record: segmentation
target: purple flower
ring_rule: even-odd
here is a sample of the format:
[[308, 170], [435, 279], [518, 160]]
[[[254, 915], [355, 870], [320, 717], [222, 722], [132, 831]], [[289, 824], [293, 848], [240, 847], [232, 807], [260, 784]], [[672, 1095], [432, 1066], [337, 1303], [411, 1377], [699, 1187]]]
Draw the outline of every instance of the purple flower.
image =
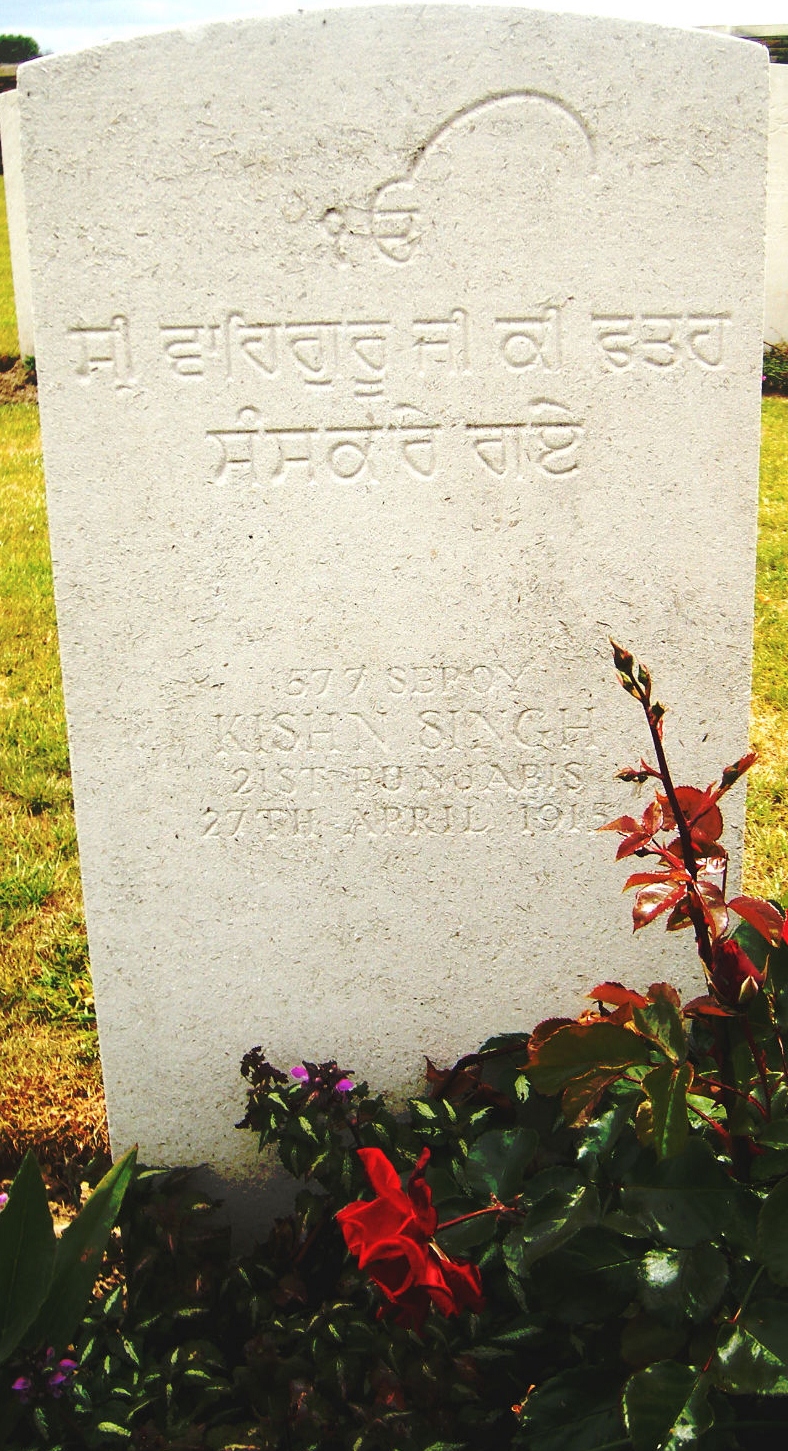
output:
[[55, 1398], [59, 1398], [70, 1383], [77, 1368], [77, 1362], [68, 1358], [62, 1358], [57, 1363], [53, 1370], [46, 1375], [47, 1390]]
[[4, 1209], [8, 1202], [9, 1196], [5, 1191], [0, 1194], [0, 1210]]
[[335, 1084], [335, 1090], [339, 1092], [348, 1092], [353, 1089], [354, 1085], [351, 1079], [347, 1077], [343, 1077]]
[[296, 1065], [290, 1069], [291, 1076], [296, 1079], [303, 1082], [308, 1081], [310, 1076], [307, 1068], [302, 1065]]
[[44, 1356], [37, 1356], [32, 1365], [30, 1375], [20, 1375], [12, 1384], [12, 1389], [19, 1397], [23, 1404], [40, 1401], [42, 1397], [50, 1396], [54, 1399], [59, 1399], [70, 1385], [78, 1368], [78, 1362], [66, 1356], [56, 1360], [54, 1349], [50, 1347]]

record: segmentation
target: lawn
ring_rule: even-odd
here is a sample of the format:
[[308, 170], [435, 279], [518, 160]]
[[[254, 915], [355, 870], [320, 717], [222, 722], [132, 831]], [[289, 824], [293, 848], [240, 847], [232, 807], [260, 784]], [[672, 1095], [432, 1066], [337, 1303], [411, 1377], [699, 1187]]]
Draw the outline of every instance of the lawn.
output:
[[[11, 1171], [24, 1148], [32, 1145], [43, 1161], [58, 1166], [70, 1159], [76, 1170], [107, 1143], [75, 833], [54, 610], [37, 408], [31, 403], [0, 404], [0, 720], [0, 998], [4, 1029], [0, 1042], [0, 1176]], [[0, 198], [0, 359], [17, 348], [5, 220], [4, 195]]]
[[[37, 409], [31, 402], [0, 404], [0, 589], [4, 605], [0, 621], [0, 993], [5, 1031], [0, 1040], [0, 1175], [11, 1173], [24, 1147], [30, 1146], [57, 1172], [70, 1160], [77, 1174], [95, 1152], [105, 1153], [107, 1144], [72, 805], [50, 569]], [[761, 756], [750, 777], [744, 887], [752, 893], [788, 900], [788, 454], [788, 398], [764, 399], [752, 726], [752, 741]], [[3, 198], [0, 194], [0, 361], [17, 347]]]
[[0, 357], [9, 356], [18, 352], [18, 343], [11, 272], [9, 241], [6, 218], [4, 177], [0, 176]]
[[756, 895], [774, 897], [785, 903], [788, 899], [788, 398], [772, 397], [763, 399], [760, 504], [755, 609], [755, 646], [751, 716], [751, 742], [759, 751], [759, 761], [750, 776], [744, 873], [746, 889]]

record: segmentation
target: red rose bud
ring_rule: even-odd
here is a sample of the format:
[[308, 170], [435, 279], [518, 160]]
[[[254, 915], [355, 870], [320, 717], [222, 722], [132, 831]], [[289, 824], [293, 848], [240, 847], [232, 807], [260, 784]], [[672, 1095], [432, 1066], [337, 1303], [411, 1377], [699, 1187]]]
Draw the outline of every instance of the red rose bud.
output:
[[710, 976], [710, 984], [718, 1000], [726, 1006], [736, 1008], [743, 1007], [761, 988], [765, 979], [765, 973], [757, 968], [750, 958], [732, 938], [715, 940], [712, 950], [712, 964]]

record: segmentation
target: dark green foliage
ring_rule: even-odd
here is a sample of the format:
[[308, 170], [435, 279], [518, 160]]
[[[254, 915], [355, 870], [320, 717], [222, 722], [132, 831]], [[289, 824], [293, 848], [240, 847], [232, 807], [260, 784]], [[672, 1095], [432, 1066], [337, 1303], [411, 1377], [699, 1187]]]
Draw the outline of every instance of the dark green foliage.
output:
[[762, 384], [762, 393], [767, 394], [776, 394], [788, 397], [788, 343], [766, 344], [764, 350]]
[[[97, 1299], [76, 1338], [77, 1381], [64, 1399], [23, 1407], [8, 1446], [131, 1446], [201, 1451], [233, 1445], [275, 1451], [422, 1451], [441, 1446], [464, 1451], [613, 1451], [676, 1451], [683, 1445], [746, 1451], [788, 1420], [788, 1301], [783, 1229], [788, 1177], [780, 1173], [772, 1184], [741, 1183], [710, 1129], [690, 1108], [686, 1144], [666, 1158], [639, 1140], [636, 1121], [642, 1094], [614, 1083], [587, 1124], [568, 1129], [559, 1096], [544, 1097], [528, 1086], [528, 1042], [516, 1039], [485, 1049], [448, 1074], [433, 1073], [432, 1087], [398, 1119], [363, 1084], [342, 1093], [262, 1072], [250, 1092], [246, 1124], [278, 1147], [284, 1161], [299, 1157], [305, 1185], [292, 1215], [276, 1223], [264, 1245], [235, 1263], [213, 1209], [184, 1170], [139, 1174], [123, 1205], [125, 1280]], [[432, 1152], [426, 1175], [439, 1216], [438, 1241], [446, 1255], [472, 1258], [481, 1265], [487, 1307], [477, 1316], [429, 1317], [421, 1337], [378, 1315], [381, 1300], [345, 1249], [333, 1215], [338, 1207], [369, 1192], [352, 1147], [360, 1134], [407, 1175], [427, 1134]], [[36, 1409], [50, 1442], [36, 1432]]]
[[41, 53], [38, 43], [30, 37], [16, 34], [0, 34], [0, 64], [19, 64], [39, 57]]
[[[614, 659], [624, 687], [643, 707], [658, 762], [622, 771], [624, 781], [659, 784], [641, 819], [618, 817], [619, 855], [657, 868], [633, 872], [635, 927], [655, 921], [694, 933], [708, 992], [683, 1006], [674, 988], [658, 982], [642, 993], [604, 982], [589, 994], [596, 1004], [576, 1020], [546, 1020], [527, 1036], [497, 1036], [447, 1071], [427, 1065], [428, 1088], [400, 1116], [333, 1062], [276, 1069], [256, 1047], [243, 1060], [248, 1105], [242, 1122], [303, 1184], [292, 1211], [251, 1254], [234, 1263], [214, 1210], [186, 1171], [141, 1171], [122, 1203], [123, 1279], [117, 1264], [76, 1331], [76, 1319], [121, 1192], [119, 1179], [106, 1183], [55, 1247], [39, 1180], [28, 1162], [0, 1219], [0, 1348], [14, 1357], [0, 1401], [0, 1443], [13, 1451], [129, 1447], [150, 1451], [556, 1451], [749, 1451], [783, 1443], [788, 1432], [788, 924], [779, 905], [741, 895], [727, 900], [720, 800], [753, 762], [749, 752], [704, 790], [672, 784], [662, 742], [663, 708], [651, 698], [650, 673], [617, 646]], [[73, 1334], [71, 1358], [55, 1362]]]

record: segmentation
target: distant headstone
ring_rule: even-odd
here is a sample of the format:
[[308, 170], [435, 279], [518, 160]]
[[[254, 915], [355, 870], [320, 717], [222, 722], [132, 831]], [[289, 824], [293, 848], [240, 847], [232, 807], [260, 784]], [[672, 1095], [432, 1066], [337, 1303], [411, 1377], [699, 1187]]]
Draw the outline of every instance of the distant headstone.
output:
[[[232, 23], [33, 62], [20, 75], [42, 412], [58, 611], [84, 884], [111, 1130], [116, 1151], [137, 1140], [145, 1161], [208, 1161], [227, 1179], [247, 1173], [255, 1149], [231, 1128], [244, 1100], [238, 1060], [256, 1042], [281, 1066], [326, 1056], [398, 1094], [418, 1080], [425, 1054], [444, 1064], [485, 1037], [577, 1006], [600, 978], [698, 980], [690, 934], [631, 933], [630, 906], [603, 822], [637, 805], [613, 773], [648, 749], [643, 722], [614, 679], [607, 636], [615, 635], [654, 667], [680, 780], [709, 780], [747, 744], [762, 324], [767, 53], [731, 38], [543, 13], [420, 6]], [[734, 850], [744, 815], [732, 801]]]
[[770, 92], [766, 245], [766, 304], [765, 337], [768, 342], [788, 342], [788, 64], [771, 64], [770, 69]]
[[32, 294], [24, 192], [22, 179], [20, 125], [18, 95], [14, 89], [0, 95], [0, 145], [2, 149], [5, 195], [14, 296], [20, 357], [24, 358], [34, 356], [35, 349], [33, 329]]

